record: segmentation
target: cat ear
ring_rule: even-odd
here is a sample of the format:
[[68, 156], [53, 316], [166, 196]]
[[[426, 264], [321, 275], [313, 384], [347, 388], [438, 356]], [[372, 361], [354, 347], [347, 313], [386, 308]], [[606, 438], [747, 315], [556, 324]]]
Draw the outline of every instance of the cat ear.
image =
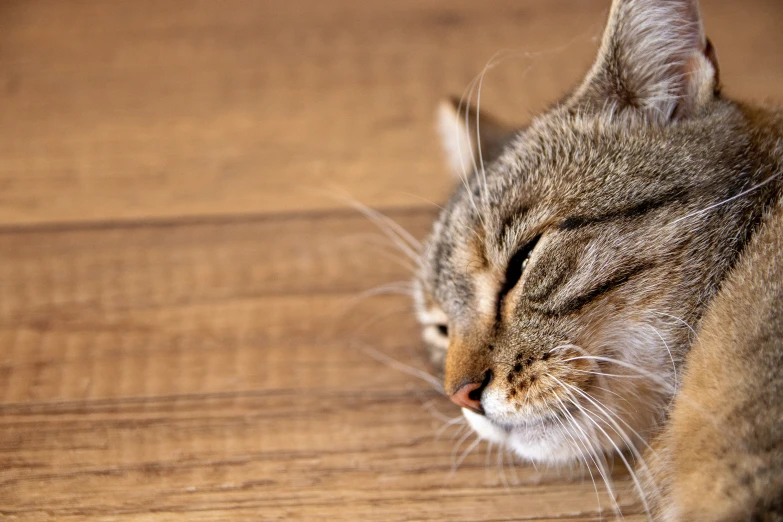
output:
[[608, 109], [616, 114], [631, 111], [636, 114], [642, 113], [648, 121], [666, 122], [691, 116], [719, 93], [719, 74], [716, 56], [713, 47], [704, 34], [698, 0], [614, 0], [597, 60], [573, 98], [577, 105]]
[[449, 98], [440, 103], [437, 116], [437, 124], [449, 165], [455, 177], [465, 177], [472, 173], [479, 165], [481, 160], [485, 164], [499, 155], [504, 145], [513, 134], [513, 129], [501, 124], [493, 117], [486, 115], [483, 110], [479, 116], [475, 108], [455, 98]]

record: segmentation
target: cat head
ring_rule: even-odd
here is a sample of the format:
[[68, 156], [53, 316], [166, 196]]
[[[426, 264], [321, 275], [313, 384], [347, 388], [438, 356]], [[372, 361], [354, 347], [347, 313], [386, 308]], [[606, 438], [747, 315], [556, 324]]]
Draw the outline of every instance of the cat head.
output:
[[458, 404], [480, 437], [512, 447], [518, 454], [533, 460], [552, 462], [568, 461], [586, 452], [615, 451], [644, 437], [659, 423], [677, 385], [677, 374], [703, 311], [760, 218], [764, 190], [755, 191], [754, 197], [732, 198], [767, 176], [745, 108], [720, 97], [716, 54], [705, 36], [696, 0], [615, 0], [596, 61], [581, 84], [561, 102], [520, 130], [511, 130], [469, 108], [446, 105], [441, 112], [441, 127], [458, 184], [423, 249], [421, 267], [415, 282], [415, 304], [432, 361], [443, 370], [445, 392]]

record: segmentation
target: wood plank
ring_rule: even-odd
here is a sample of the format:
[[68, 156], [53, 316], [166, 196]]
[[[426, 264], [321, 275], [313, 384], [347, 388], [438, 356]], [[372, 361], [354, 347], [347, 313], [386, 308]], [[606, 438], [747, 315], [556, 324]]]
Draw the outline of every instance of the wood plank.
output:
[[[0, 381], [3, 402], [45, 401], [193, 393], [197, 390], [177, 390], [183, 379], [203, 392], [220, 390], [327, 386], [359, 360], [374, 362], [346, 345], [347, 334], [373, 326], [374, 317], [396, 312], [390, 319], [408, 318], [405, 329], [372, 332], [355, 341], [392, 344], [418, 342], [407, 299], [383, 303], [383, 298], [356, 303], [359, 293], [390, 281], [409, 281], [411, 272], [372, 225], [356, 212], [258, 221], [80, 229], [63, 231], [15, 232], [0, 234], [0, 251], [14, 252], [13, 258], [0, 258], [0, 345], [6, 348], [0, 371], [9, 378]], [[434, 215], [428, 207], [397, 212], [400, 224], [421, 235]], [[272, 372], [269, 364], [285, 364], [286, 360], [303, 362], [292, 375], [281, 367]], [[170, 379], [165, 376], [177, 368], [185, 368], [189, 375]], [[316, 372], [327, 369], [336, 371], [318, 379]], [[92, 371], [79, 371], [86, 364]]]
[[[488, 520], [592, 521], [613, 519], [611, 498], [581, 470], [539, 470], [506, 459], [499, 470], [496, 453], [479, 444], [453, 473], [451, 468], [472, 441], [444, 423], [457, 409], [424, 381], [403, 372], [383, 357], [426, 370], [408, 297], [387, 294], [358, 300], [364, 290], [411, 278], [406, 261], [365, 219], [322, 190], [347, 189], [361, 202], [380, 207], [419, 238], [427, 232], [436, 210], [420, 198], [441, 202], [449, 190], [430, 119], [441, 95], [459, 93], [498, 50], [512, 49], [487, 73], [481, 105], [519, 122], [560, 96], [589, 65], [608, 1], [452, 0], [247, 2], [242, 0], [34, 1], [0, 3], [0, 519], [24, 521], [249, 520]], [[777, 28], [783, 9], [778, 0], [703, 1], [707, 29], [719, 52], [727, 93], [743, 97], [774, 98], [783, 82], [783, 36]], [[619, 463], [614, 477], [626, 520], [643, 520]]]
[[[384, 295], [352, 303], [362, 289], [408, 276], [408, 269], [372, 246], [374, 228], [362, 215], [335, 213], [231, 222], [0, 232], [0, 250], [16, 253], [13, 258], [0, 260], [0, 344], [3, 348], [0, 405], [0, 513], [16, 520], [173, 520], [180, 515], [190, 520], [310, 520], [325, 513], [335, 520], [405, 520], [423, 517], [434, 520], [488, 520], [521, 519], [594, 520], [612, 503], [602, 488], [597, 493], [587, 475], [541, 471], [516, 463], [516, 470], [498, 470], [497, 456], [481, 446], [452, 474], [451, 467], [470, 441], [459, 439], [458, 426], [444, 430], [444, 416], [458, 415], [458, 410], [426, 383], [382, 364], [362, 350], [365, 345], [406, 364], [424, 367], [408, 297]], [[396, 211], [391, 217], [420, 236], [434, 215], [425, 207]], [[633, 514], [633, 498], [627, 491], [621, 503]], [[628, 490], [628, 478], [618, 474], [618, 488]]]
[[[324, 3], [307, 0], [284, 2], [208, 1], [65, 2], [40, 0], [2, 3], [0, 13], [0, 223], [25, 224], [261, 213], [337, 207], [341, 204], [311, 189], [344, 188], [366, 204], [389, 207], [416, 203], [409, 193], [441, 201], [449, 190], [431, 120], [437, 101], [446, 94], [459, 94], [498, 50], [512, 51], [489, 72], [483, 85], [482, 105], [518, 122], [555, 100], [579, 78], [591, 60], [607, 6], [606, 0], [576, 1], [498, 0], [489, 3], [466, 0], [400, 1], [369, 4], [361, 0]], [[714, 0], [703, 3], [707, 25], [720, 54], [723, 77], [730, 93], [760, 97], [775, 96], [783, 80], [783, 35], [777, 28], [783, 5], [775, 0]]]
[[[134, 520], [144, 516], [181, 513], [194, 520], [216, 520], [240, 517], [268, 520], [314, 519], [327, 513], [329, 519], [358, 520], [452, 520], [597, 519], [595, 491], [589, 479], [564, 480], [553, 473], [539, 473], [530, 467], [498, 471], [493, 453], [487, 467], [484, 450], [472, 453], [453, 475], [451, 454], [454, 443], [446, 437], [436, 441], [433, 434], [438, 423], [422, 409], [420, 394], [413, 392], [365, 393], [361, 397], [327, 393], [302, 396], [291, 394], [239, 394], [229, 397], [186, 397], [157, 400], [18, 408], [5, 412], [1, 433], [13, 430], [26, 436], [2, 456], [6, 467], [0, 487], [12, 494], [4, 498], [5, 515], [27, 520], [58, 520], [81, 516], [86, 519]], [[602, 491], [601, 500], [605, 507], [611, 502]]]

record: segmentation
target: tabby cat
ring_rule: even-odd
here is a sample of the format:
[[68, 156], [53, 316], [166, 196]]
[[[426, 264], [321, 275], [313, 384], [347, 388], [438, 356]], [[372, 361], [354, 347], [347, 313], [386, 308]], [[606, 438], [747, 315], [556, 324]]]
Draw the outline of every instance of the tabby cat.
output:
[[716, 53], [703, 31], [697, 0], [614, 0], [597, 59], [581, 84], [569, 96], [521, 130], [506, 129], [490, 118], [451, 105], [441, 112], [446, 147], [461, 182], [439, 217], [422, 252], [421, 269], [415, 281], [415, 304], [432, 360], [443, 369], [445, 390], [481, 438], [504, 445], [531, 462], [561, 463], [581, 459], [602, 469], [603, 456], [612, 454], [635, 468], [634, 480], [648, 515], [655, 520], [679, 521], [783, 520], [783, 145], [783, 113], [735, 102], [721, 95]]

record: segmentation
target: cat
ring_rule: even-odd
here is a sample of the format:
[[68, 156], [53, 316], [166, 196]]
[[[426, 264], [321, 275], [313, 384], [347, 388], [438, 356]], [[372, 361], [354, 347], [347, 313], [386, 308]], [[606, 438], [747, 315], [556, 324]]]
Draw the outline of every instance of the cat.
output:
[[783, 187], [783, 112], [733, 101], [721, 95], [717, 54], [704, 32], [697, 0], [614, 0], [596, 60], [579, 87], [522, 129], [508, 128], [453, 101], [441, 109], [441, 126], [450, 162], [460, 180], [421, 251], [420, 268], [414, 282], [414, 302], [430, 357], [442, 372], [444, 388], [480, 438], [508, 447], [521, 457], [534, 462], [563, 463], [581, 459], [605, 476], [604, 455], [613, 454], [629, 467], [645, 511], [651, 519], [669, 521], [783, 520]]

